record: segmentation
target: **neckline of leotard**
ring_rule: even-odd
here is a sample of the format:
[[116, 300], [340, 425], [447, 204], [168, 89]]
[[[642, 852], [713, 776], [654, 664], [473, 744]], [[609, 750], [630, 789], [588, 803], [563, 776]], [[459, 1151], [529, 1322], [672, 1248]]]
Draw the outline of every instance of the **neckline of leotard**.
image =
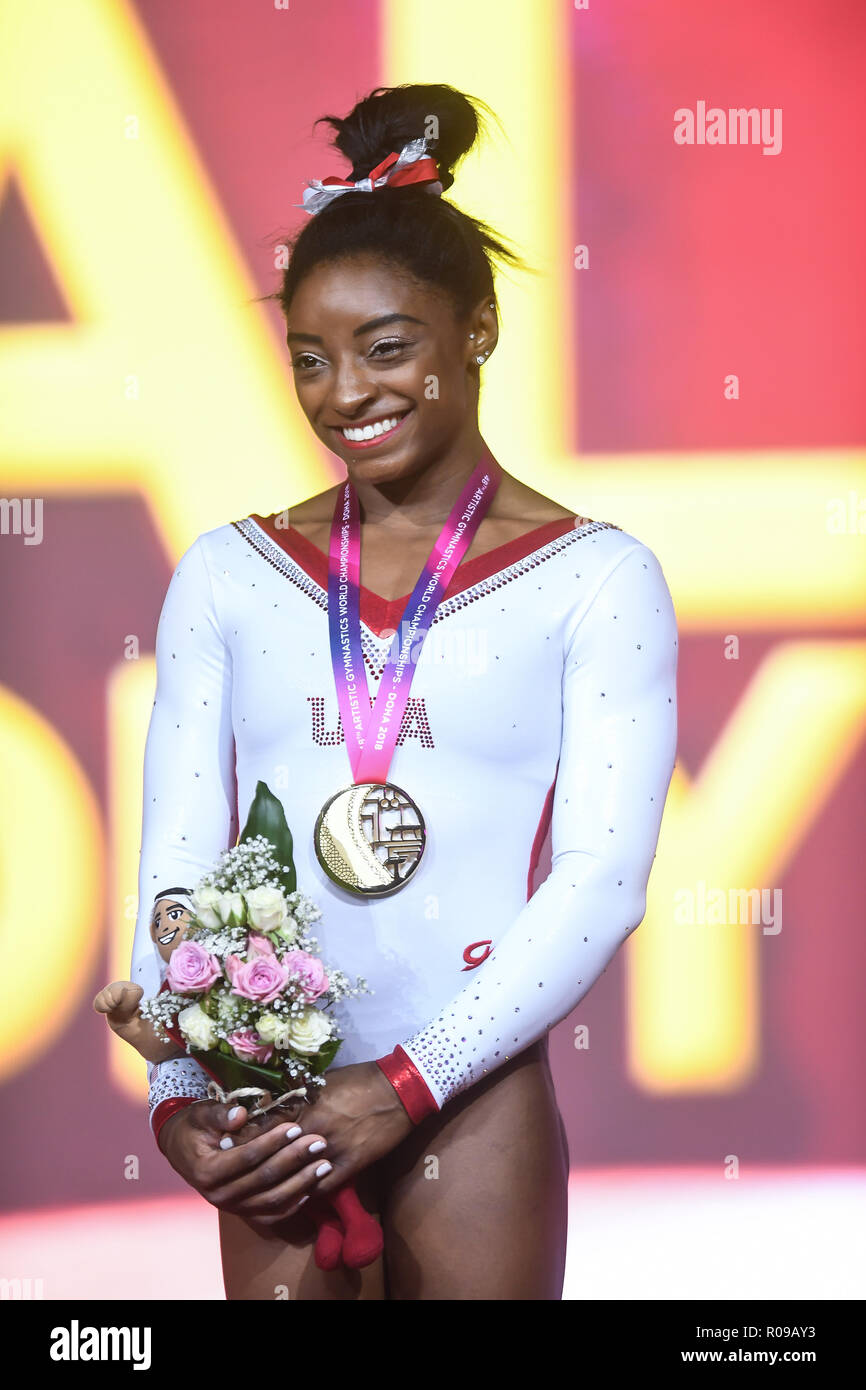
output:
[[[554, 519], [459, 565], [454, 573], [443, 598], [452, 597], [475, 584], [492, 577], [540, 548], [547, 543], [573, 530], [578, 517], [574, 516]], [[275, 523], [276, 513], [266, 518], [252, 512], [251, 519], [321, 587], [327, 591], [327, 556], [294, 527], [277, 527]], [[360, 588], [361, 620], [374, 632], [397, 627], [410, 594], [393, 599], [387, 599], [361, 584]]]

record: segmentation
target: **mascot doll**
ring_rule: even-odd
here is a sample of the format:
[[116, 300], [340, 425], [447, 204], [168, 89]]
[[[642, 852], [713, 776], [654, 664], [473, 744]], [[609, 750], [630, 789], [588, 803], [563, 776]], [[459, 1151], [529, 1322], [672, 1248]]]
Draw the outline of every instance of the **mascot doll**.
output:
[[[369, 1264], [382, 1253], [383, 1239], [380, 1224], [362, 1205], [353, 1185], [349, 1182], [327, 1199], [312, 1199], [307, 1208], [317, 1227], [315, 1258], [318, 1267], [325, 1270], [335, 1270], [341, 1262], [349, 1268], [359, 1268]], [[139, 1004], [144, 991], [132, 981], [116, 981], [105, 986], [94, 999], [93, 1010], [105, 1016], [110, 1028], [149, 1062], [157, 1063], [188, 1054], [180, 1035], [172, 1029], [168, 1030], [172, 1041], [161, 1041], [150, 1022], [139, 1013]], [[190, 922], [192, 905], [189, 890], [174, 888], [157, 894], [151, 917], [149, 934], [164, 965], [184, 938]]]

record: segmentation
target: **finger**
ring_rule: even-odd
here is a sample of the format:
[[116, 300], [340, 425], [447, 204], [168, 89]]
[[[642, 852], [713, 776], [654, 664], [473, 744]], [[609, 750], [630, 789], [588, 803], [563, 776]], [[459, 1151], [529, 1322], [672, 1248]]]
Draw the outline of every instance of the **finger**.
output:
[[297, 1173], [265, 1191], [253, 1194], [234, 1205], [236, 1198], [232, 1199], [235, 1213], [267, 1225], [278, 1223], [297, 1210], [299, 1198], [316, 1190], [320, 1181], [320, 1173], [325, 1161], [320, 1159], [308, 1164]]
[[341, 1163], [333, 1159], [331, 1172], [322, 1175], [318, 1188], [324, 1199], [329, 1200], [348, 1182], [352, 1181], [357, 1174], [357, 1169], [350, 1165], [351, 1155], [346, 1155]]
[[241, 1105], [227, 1105], [217, 1102], [206, 1102], [194, 1108], [196, 1112], [193, 1117], [196, 1127], [219, 1137], [228, 1132], [233, 1132], [242, 1128], [248, 1117], [248, 1111]]
[[141, 987], [129, 982], [115, 982], [102, 989], [93, 1001], [95, 1011], [107, 1014], [114, 1020], [121, 1022], [127, 1021], [137, 1014], [138, 1005], [143, 993]]
[[110, 1012], [110, 1018], [112, 1022], [123, 1023], [130, 1022], [138, 1016], [138, 1006], [142, 991], [136, 987], [124, 987]]
[[287, 1140], [281, 1129], [269, 1133], [216, 1157], [211, 1168], [210, 1200], [219, 1205], [229, 1202], [233, 1204], [269, 1191], [294, 1178], [303, 1168], [320, 1169], [319, 1179], [330, 1171], [325, 1141], [314, 1133]]
[[229, 1134], [224, 1135], [220, 1142], [220, 1148], [227, 1149], [237, 1145], [247, 1143], [274, 1128], [279, 1124], [296, 1126], [296, 1122], [284, 1115], [277, 1118], [273, 1115], [265, 1115], [251, 1118], [238, 1129], [235, 1125]]
[[199, 1132], [198, 1150], [201, 1155], [219, 1157], [219, 1174], [221, 1180], [248, 1172], [271, 1153], [280, 1150], [286, 1141], [286, 1135], [291, 1132], [292, 1139], [298, 1138], [302, 1131], [293, 1119], [261, 1117], [267, 1122], [264, 1126], [248, 1120], [246, 1108], [228, 1106], [215, 1102], [203, 1101], [192, 1107], [191, 1122]]
[[255, 1115], [241, 1104], [224, 1105], [217, 1103], [209, 1105], [207, 1115], [202, 1117], [200, 1127], [214, 1131], [218, 1131], [220, 1135], [231, 1134], [234, 1141], [220, 1146], [227, 1148], [238, 1142], [245, 1142], [250, 1138], [270, 1130], [279, 1125], [292, 1125], [296, 1122], [276, 1109], [268, 1113]]
[[118, 999], [116, 987], [111, 984], [102, 988], [93, 1000], [93, 1008], [96, 1012], [105, 1014], [111, 1012], [116, 1006]]

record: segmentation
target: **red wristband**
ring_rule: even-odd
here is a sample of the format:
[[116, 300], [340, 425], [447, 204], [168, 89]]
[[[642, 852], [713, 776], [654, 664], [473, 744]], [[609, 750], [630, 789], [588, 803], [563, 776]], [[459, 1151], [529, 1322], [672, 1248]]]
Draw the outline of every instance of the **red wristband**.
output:
[[376, 1060], [376, 1064], [382, 1071], [396, 1091], [407, 1113], [414, 1124], [418, 1124], [429, 1115], [439, 1111], [438, 1102], [409, 1056], [399, 1044], [391, 1054]]
[[180, 1110], [197, 1102], [194, 1097], [170, 1097], [160, 1102], [156, 1107], [151, 1118], [151, 1126], [157, 1145], [161, 1129], [168, 1119]]

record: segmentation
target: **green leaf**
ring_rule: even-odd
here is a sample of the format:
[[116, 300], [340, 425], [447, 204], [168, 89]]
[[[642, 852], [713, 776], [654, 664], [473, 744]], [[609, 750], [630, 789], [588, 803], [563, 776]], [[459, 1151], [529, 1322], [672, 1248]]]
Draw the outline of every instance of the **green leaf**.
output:
[[273, 847], [279, 864], [289, 866], [287, 871], [281, 870], [278, 876], [282, 887], [287, 894], [297, 890], [297, 877], [293, 857], [293, 841], [281, 802], [272, 793], [265, 782], [258, 780], [255, 796], [250, 808], [246, 824], [237, 843], [243, 843], [260, 835], [267, 839]]
[[331, 1065], [343, 1039], [333, 1038], [323, 1045], [315, 1056], [303, 1058], [314, 1075], [321, 1075]]
[[282, 1071], [242, 1061], [228, 1049], [228, 1056], [221, 1050], [225, 1044], [221, 1043], [219, 1050], [199, 1051], [195, 1053], [207, 1071], [211, 1073], [226, 1092], [246, 1086], [258, 1086], [277, 1095], [288, 1089], [294, 1089]]

